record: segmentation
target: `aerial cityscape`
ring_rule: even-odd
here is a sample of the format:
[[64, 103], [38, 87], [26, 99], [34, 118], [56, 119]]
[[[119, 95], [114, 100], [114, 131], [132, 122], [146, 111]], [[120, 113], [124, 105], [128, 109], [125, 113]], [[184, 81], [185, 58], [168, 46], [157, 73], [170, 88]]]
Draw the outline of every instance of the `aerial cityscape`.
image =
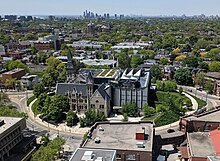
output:
[[137, 1], [126, 0], [106, 2], [99, 0], [89, 2], [64, 0], [58, 2], [25, 0], [21, 2], [13, 0], [1, 2], [0, 11], [0, 161], [220, 161], [220, 16], [219, 9], [220, 1], [215, 0], [211, 1], [200, 0], [178, 2], [173, 0]]

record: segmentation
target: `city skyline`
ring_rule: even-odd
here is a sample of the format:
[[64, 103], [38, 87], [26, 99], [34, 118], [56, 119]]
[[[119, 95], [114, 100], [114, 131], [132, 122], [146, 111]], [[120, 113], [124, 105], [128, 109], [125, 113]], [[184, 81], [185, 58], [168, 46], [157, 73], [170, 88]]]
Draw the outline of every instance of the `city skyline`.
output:
[[220, 1], [216, 0], [212, 0], [212, 2], [204, 0], [197, 0], [189, 1], [191, 0], [181, 1], [169, 0], [165, 1], [161, 0], [147, 1], [141, 0], [137, 1], [125, 0], [118, 1], [114, 0], [109, 1], [93, 0], [95, 1], [86, 2], [86, 0], [78, 1], [73, 0], [73, 1], [68, 0], [58, 1], [47, 0], [47, 1], [40, 0], [36, 1], [30, 0], [22, 0], [22, 2], [14, 0], [9, 0], [1, 2], [0, 11], [1, 15], [11, 14], [22, 15], [82, 15], [85, 10], [88, 10], [99, 14], [110, 13], [111, 15], [115, 14], [135, 15], [152, 16], [159, 16], [163, 15], [170, 16], [175, 15], [180, 16], [186, 14], [187, 16], [203, 14], [208, 15], [219, 15], [219, 11], [218, 6], [220, 5]]

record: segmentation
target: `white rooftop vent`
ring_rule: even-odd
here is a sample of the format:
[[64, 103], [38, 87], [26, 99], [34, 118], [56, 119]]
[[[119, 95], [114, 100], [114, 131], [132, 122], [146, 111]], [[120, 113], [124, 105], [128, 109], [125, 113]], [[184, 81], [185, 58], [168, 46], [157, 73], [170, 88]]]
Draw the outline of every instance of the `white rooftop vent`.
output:
[[144, 142], [137, 142], [136, 144], [138, 148], [144, 148], [145, 147]]
[[96, 161], [104, 161], [103, 158], [104, 157], [96, 157], [98, 158], [94, 160]]
[[94, 157], [93, 151], [85, 151], [83, 157], [80, 159], [83, 161], [93, 161], [93, 157]]
[[104, 130], [100, 125], [99, 130], [100, 131], [104, 131]]
[[96, 137], [95, 139], [95, 143], [100, 143], [101, 141], [99, 137]]

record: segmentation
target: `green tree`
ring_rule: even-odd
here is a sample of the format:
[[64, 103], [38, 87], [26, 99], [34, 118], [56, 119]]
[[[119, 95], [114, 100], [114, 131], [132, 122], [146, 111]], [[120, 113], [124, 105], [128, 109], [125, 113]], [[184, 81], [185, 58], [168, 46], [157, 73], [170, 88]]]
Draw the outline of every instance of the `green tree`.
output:
[[45, 64], [48, 57], [47, 54], [42, 51], [39, 51], [37, 54], [38, 59], [38, 63], [42, 63]]
[[206, 49], [208, 45], [209, 47], [210, 43], [210, 42], [206, 40], [202, 39], [199, 39], [195, 45], [195, 47], [193, 48], [200, 49]]
[[198, 85], [203, 88], [205, 83], [205, 74], [202, 72], [198, 74], [197, 75], [195, 79], [195, 84]]
[[121, 121], [126, 122], [128, 121], [128, 117], [127, 113], [124, 113], [123, 116], [123, 120]]
[[7, 106], [2, 104], [0, 104], [0, 116], [16, 117], [26, 117], [26, 114], [24, 113], [19, 112], [15, 109], [17, 108]]
[[157, 80], [160, 80], [162, 75], [161, 69], [160, 69], [159, 65], [153, 65], [153, 67], [152, 65], [150, 69], [152, 76], [153, 77]]
[[198, 68], [208, 70], [209, 69], [209, 65], [206, 63], [202, 61], [203, 62], [199, 62]]
[[166, 105], [162, 104], [158, 104], [156, 107], [156, 112], [159, 113], [160, 112], [164, 112], [168, 110], [169, 109]]
[[44, 148], [46, 146], [47, 146], [50, 141], [49, 138], [49, 134], [47, 134], [43, 136], [42, 137], [40, 142], [43, 143]]
[[119, 65], [120, 68], [125, 69], [131, 67], [131, 59], [127, 53], [123, 52], [121, 53], [119, 53], [117, 57], [118, 57], [118, 61]]
[[143, 63], [143, 59], [142, 59], [140, 54], [136, 54], [132, 56], [131, 62], [131, 66], [134, 68], [135, 68], [142, 64]]
[[44, 106], [42, 110], [42, 115], [44, 119], [49, 120], [56, 122], [60, 121], [63, 115], [63, 112], [67, 112], [69, 109], [69, 107], [68, 98], [65, 96], [57, 94], [56, 94], [50, 99], [49, 95], [46, 99], [44, 103]]
[[102, 112], [98, 110], [89, 108], [85, 113], [85, 117], [82, 117], [78, 120], [80, 120], [80, 125], [81, 127], [90, 126], [94, 124], [95, 122], [100, 121], [105, 121], [106, 119], [106, 118], [103, 112]]
[[204, 86], [207, 91], [209, 94], [213, 94], [214, 86], [213, 81], [209, 80], [206, 80], [205, 85]]
[[195, 56], [189, 56], [191, 57], [186, 57], [184, 61], [187, 66], [190, 67], [194, 67], [194, 68], [198, 67], [198, 65], [199, 59]]
[[181, 87], [179, 87], [179, 94], [182, 94], [183, 90], [183, 88]]
[[144, 115], [145, 117], [149, 117], [153, 115], [153, 113], [154, 115], [156, 111], [155, 108], [152, 107], [147, 105], [146, 103], [144, 106]]
[[46, 74], [43, 74], [42, 78], [42, 82], [47, 88], [48, 86], [50, 90], [51, 87], [52, 86], [56, 83], [52, 76], [49, 74], [45, 73]]
[[38, 82], [40, 83], [35, 84], [33, 88], [33, 94], [34, 94], [36, 98], [42, 93], [45, 92], [45, 87], [43, 83], [42, 82]]
[[126, 103], [123, 105], [122, 106], [121, 112], [124, 114], [125, 113], [129, 116], [135, 116], [135, 115], [137, 112], [137, 108], [135, 103]]
[[67, 73], [65, 64], [61, 63], [57, 66], [57, 70], [59, 74], [59, 75], [57, 79], [59, 80], [57, 81], [61, 81], [64, 82], [65, 81], [67, 77]]
[[54, 57], [49, 57], [46, 61], [47, 66], [51, 67], [55, 69], [56, 69], [59, 64], [63, 62], [62, 61]]
[[63, 144], [64, 146], [65, 140], [60, 137], [58, 137], [54, 139], [55, 140], [49, 141], [49, 143], [45, 146], [41, 146], [32, 156], [31, 161], [48, 161], [57, 160], [59, 156], [59, 153], [62, 149]]
[[185, 44], [181, 49], [182, 52], [191, 52], [192, 49], [191, 48], [190, 44]]
[[23, 38], [23, 40], [37, 40], [37, 36], [31, 33], [29, 33], [25, 34], [25, 36]]
[[146, 59], [150, 58], [148, 59], [154, 59], [154, 57], [156, 54], [153, 50], [149, 50], [141, 49], [140, 51], [140, 55], [141, 53], [145, 58]]
[[209, 64], [209, 70], [213, 72], [220, 72], [220, 61], [215, 61]]
[[220, 48], [213, 48], [215, 49], [211, 49], [206, 55], [206, 57], [210, 58], [215, 61], [220, 61]]
[[72, 111], [69, 111], [66, 117], [67, 125], [68, 125], [72, 126], [77, 124], [79, 121], [79, 119], [76, 113]]
[[166, 58], [161, 58], [159, 62], [159, 64], [164, 65], [168, 65], [169, 64], [169, 60]]
[[42, 93], [38, 96], [37, 101], [37, 110], [41, 112], [42, 112], [43, 107], [44, 109], [44, 104], [46, 100], [47, 97], [50, 97], [46, 94], [48, 93], [43, 92], [45, 93]]
[[10, 39], [10, 38], [7, 34], [1, 33], [0, 34], [0, 44], [4, 44], [3, 45], [7, 43], [9, 43]]
[[157, 90], [161, 91], [170, 92], [175, 92], [177, 88], [177, 86], [176, 82], [170, 81], [156, 81]]
[[185, 68], [181, 68], [177, 70], [174, 76], [175, 81], [176, 79], [177, 84], [182, 85], [191, 85], [193, 81], [192, 80], [192, 75], [190, 71], [191, 70], [189, 70]]
[[14, 60], [16, 61], [9, 61], [5, 63], [5, 68], [8, 70], [12, 70], [17, 68], [26, 69], [24, 70], [28, 71], [28, 69], [27, 65], [26, 65], [20, 61], [18, 60]]

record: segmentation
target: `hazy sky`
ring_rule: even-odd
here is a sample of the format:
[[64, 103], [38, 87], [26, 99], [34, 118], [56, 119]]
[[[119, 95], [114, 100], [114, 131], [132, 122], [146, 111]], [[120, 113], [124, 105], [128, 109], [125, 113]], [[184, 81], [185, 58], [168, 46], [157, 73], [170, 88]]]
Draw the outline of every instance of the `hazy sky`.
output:
[[115, 14], [113, 13], [122, 14], [120, 13], [131, 15], [129, 14], [142, 15], [154, 16], [163, 15], [180, 15], [184, 14], [189, 15], [196, 15], [200, 14], [213, 15], [220, 15], [220, 0], [0, 0], [0, 15], [8, 14], [29, 15], [46, 15], [50, 14], [57, 15], [81, 15], [86, 9], [100, 14], [106, 13]]

